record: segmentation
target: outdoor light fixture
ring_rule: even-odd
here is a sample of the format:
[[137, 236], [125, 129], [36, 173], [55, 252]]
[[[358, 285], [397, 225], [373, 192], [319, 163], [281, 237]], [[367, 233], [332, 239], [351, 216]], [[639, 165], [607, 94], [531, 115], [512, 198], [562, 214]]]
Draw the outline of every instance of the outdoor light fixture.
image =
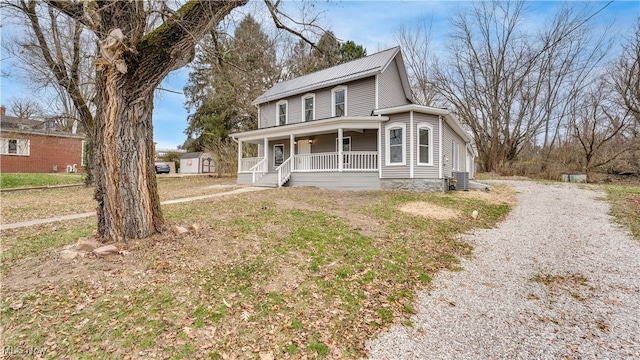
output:
[[312, 144], [313, 143], [313, 139], [311, 138], [309, 138], [308, 141], [309, 144]]

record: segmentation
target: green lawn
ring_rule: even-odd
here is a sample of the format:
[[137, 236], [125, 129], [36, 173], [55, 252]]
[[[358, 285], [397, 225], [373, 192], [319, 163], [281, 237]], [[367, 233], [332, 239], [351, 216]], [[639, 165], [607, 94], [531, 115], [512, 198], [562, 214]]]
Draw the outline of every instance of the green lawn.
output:
[[15, 173], [4, 173], [0, 175], [0, 189], [27, 187], [40, 186], [49, 186], [73, 184], [83, 184], [84, 175], [75, 173], [73, 174], [58, 174], [36, 173], [31, 174]]

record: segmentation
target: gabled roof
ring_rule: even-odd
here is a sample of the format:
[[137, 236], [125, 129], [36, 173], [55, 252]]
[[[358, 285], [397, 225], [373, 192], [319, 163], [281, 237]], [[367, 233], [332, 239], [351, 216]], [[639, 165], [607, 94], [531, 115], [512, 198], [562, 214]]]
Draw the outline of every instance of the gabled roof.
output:
[[[375, 75], [383, 72], [400, 51], [400, 47], [395, 47], [362, 58], [286, 81], [279, 82], [256, 99], [252, 104], [256, 105], [298, 94], [303, 94], [321, 88], [336, 85], [355, 80]], [[399, 66], [401, 72], [405, 71], [403, 62]]]

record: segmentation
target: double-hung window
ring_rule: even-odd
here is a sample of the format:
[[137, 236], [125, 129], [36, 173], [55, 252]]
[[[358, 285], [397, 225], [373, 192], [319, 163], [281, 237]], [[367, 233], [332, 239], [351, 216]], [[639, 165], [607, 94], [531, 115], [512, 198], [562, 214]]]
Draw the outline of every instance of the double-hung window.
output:
[[315, 120], [315, 95], [313, 94], [308, 94], [303, 97], [302, 106], [303, 104], [303, 121], [310, 121]]
[[280, 126], [284, 125], [288, 123], [288, 103], [286, 100], [282, 100], [284, 101], [281, 101], [276, 104], [277, 112], [277, 125]]
[[417, 127], [417, 134], [418, 136], [417, 143], [418, 165], [433, 165], [432, 160], [433, 156], [432, 153], [433, 149], [432, 142], [432, 129], [430, 125], [424, 124], [419, 124]]
[[347, 86], [340, 86], [332, 89], [332, 117], [336, 117], [347, 116]]
[[405, 165], [406, 161], [405, 157], [406, 151], [406, 125], [401, 123], [402, 124], [392, 124], [386, 129], [385, 136], [385, 151], [386, 165]]
[[4, 138], [0, 140], [0, 146], [1, 154], [17, 155], [21, 155], [26, 156], [30, 155], [30, 141], [26, 139], [8, 139]]

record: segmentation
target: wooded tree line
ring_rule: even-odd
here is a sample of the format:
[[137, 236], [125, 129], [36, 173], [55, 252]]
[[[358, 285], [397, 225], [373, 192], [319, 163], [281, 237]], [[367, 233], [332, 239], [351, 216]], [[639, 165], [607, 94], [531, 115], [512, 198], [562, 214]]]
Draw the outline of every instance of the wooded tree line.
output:
[[[430, 41], [430, 25], [428, 21], [414, 29], [402, 28], [398, 33], [398, 41], [402, 45], [412, 80], [414, 97], [424, 105], [448, 107], [456, 111], [473, 136], [478, 153], [480, 170], [525, 175], [542, 175], [557, 179], [560, 172], [591, 172], [595, 169], [612, 173], [640, 174], [638, 131], [640, 127], [639, 109], [640, 99], [640, 21], [621, 38], [612, 36], [594, 23], [599, 12], [609, 5], [597, 4], [601, 8], [580, 4], [566, 4], [535, 30], [526, 27], [529, 14], [526, 2], [477, 2], [471, 9], [454, 15], [451, 20], [451, 32], [445, 50], [436, 52]], [[624, 49], [613, 58], [608, 55], [619, 46]]]

